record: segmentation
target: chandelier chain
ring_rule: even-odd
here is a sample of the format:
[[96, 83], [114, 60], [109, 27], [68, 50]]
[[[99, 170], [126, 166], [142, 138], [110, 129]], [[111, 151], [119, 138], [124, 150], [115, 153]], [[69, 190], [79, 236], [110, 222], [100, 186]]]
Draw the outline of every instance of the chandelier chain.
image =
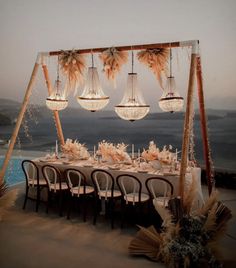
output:
[[[134, 93], [133, 76], [132, 79], [131, 81], [132, 85], [132, 102], [135, 102]], [[132, 75], [133, 75], [134, 63], [134, 54], [132, 49]]]
[[59, 78], [60, 80], [59, 73], [59, 56], [58, 54], [57, 63], [57, 72], [56, 87], [56, 95], [60, 94], [59, 93], [59, 84], [60, 82]]

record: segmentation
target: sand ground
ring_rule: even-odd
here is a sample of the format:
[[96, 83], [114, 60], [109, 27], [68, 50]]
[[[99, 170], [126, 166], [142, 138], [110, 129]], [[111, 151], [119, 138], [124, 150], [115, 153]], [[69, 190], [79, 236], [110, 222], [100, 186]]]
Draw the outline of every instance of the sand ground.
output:
[[[82, 216], [77, 216], [68, 221], [65, 217], [58, 217], [58, 214], [52, 212], [47, 215], [43, 204], [38, 214], [34, 212], [34, 202], [29, 200], [26, 210], [22, 210], [22, 206], [24, 194], [24, 189], [23, 185], [18, 185], [19, 193], [15, 206], [9, 211], [0, 224], [0, 268], [25, 268], [54, 267], [61, 268], [68, 267], [72, 268], [85, 267], [143, 267], [165, 267], [161, 264], [152, 262], [145, 258], [129, 256], [127, 249], [130, 241], [138, 229], [130, 227], [121, 230], [118, 225], [114, 230], [111, 230], [109, 222], [104, 220], [99, 220], [96, 226], [93, 226], [91, 217], [85, 224], [82, 220]], [[226, 267], [236, 267], [236, 253], [235, 255], [236, 241], [232, 237], [226, 236], [222, 240], [220, 246], [220, 250]], [[220, 190], [220, 196], [232, 211], [234, 215], [230, 222], [227, 233], [231, 236], [236, 237], [236, 219], [235, 215], [236, 209], [236, 191], [228, 190]], [[205, 187], [203, 192], [207, 193]]]

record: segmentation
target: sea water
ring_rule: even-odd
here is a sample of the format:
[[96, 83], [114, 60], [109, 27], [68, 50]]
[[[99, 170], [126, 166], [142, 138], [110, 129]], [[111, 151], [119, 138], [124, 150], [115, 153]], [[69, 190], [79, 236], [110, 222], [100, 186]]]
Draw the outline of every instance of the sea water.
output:
[[[157, 114], [154, 118], [146, 119], [133, 122], [125, 121], [113, 116], [109, 117], [84, 117], [62, 118], [61, 121], [65, 138], [77, 139], [80, 143], [85, 143], [89, 150], [93, 152], [93, 146], [98, 144], [99, 141], [105, 140], [111, 142], [118, 143], [123, 142], [130, 145], [127, 149], [131, 152], [131, 144], [135, 144], [135, 151], [141, 150], [148, 147], [149, 141], [154, 141], [159, 148], [171, 144], [175, 148], [181, 150], [183, 127], [183, 118], [177, 119], [160, 119]], [[236, 118], [232, 117], [212, 120], [209, 120], [209, 134], [210, 146], [212, 153], [213, 162], [215, 167], [231, 171], [236, 171]], [[32, 139], [27, 138], [22, 127], [19, 136], [21, 149], [28, 150], [51, 152], [55, 149], [55, 141], [57, 137], [55, 126], [52, 118], [44, 118], [36, 125], [32, 123], [28, 125], [29, 129], [29, 133], [32, 137]], [[200, 164], [203, 163], [203, 155], [200, 122], [195, 119], [194, 126], [194, 141], [196, 158]], [[11, 134], [11, 129], [5, 127], [3, 132], [1, 129], [2, 138], [8, 139]]]

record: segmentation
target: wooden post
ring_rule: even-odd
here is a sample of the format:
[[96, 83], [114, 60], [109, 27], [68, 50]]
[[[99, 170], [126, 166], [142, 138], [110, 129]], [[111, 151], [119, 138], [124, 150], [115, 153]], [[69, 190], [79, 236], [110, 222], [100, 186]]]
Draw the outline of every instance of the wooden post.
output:
[[25, 96], [21, 106], [21, 109], [19, 113], [15, 127], [11, 137], [10, 143], [8, 147], [2, 167], [0, 173], [0, 183], [3, 181], [4, 177], [8, 164], [9, 161], [11, 157], [19, 130], [28, 104], [32, 90], [35, 80], [36, 76], [39, 66], [38, 60], [37, 60], [34, 66], [30, 80], [28, 86], [26, 90]]
[[197, 85], [198, 91], [199, 107], [200, 117], [201, 129], [203, 144], [203, 149], [205, 162], [206, 172], [207, 182], [209, 195], [210, 195], [212, 191], [212, 187], [214, 183], [213, 179], [213, 175], [210, 151], [208, 139], [207, 122], [206, 114], [205, 112], [204, 97], [203, 88], [202, 75], [201, 64], [201, 60], [200, 56], [197, 56], [197, 66], [196, 70], [197, 76]]
[[191, 112], [191, 111], [193, 103], [194, 81], [195, 80], [196, 60], [197, 54], [193, 51], [192, 50], [191, 59], [191, 63], [190, 67], [189, 80], [187, 97], [186, 110], [185, 117], [183, 134], [182, 145], [182, 149], [181, 166], [180, 171], [179, 190], [179, 194], [182, 199], [184, 199], [185, 176], [186, 172], [189, 147], [190, 134]]
[[[58, 137], [60, 141], [61, 145], [63, 145], [65, 144], [64, 139], [64, 137], [61, 124], [59, 115], [58, 111], [53, 111], [55, 121], [57, 132]], [[46, 65], [43, 60], [42, 66], [45, 79], [48, 90], [49, 95], [51, 95], [52, 91], [53, 91], [51, 83], [49, 76], [48, 69]]]

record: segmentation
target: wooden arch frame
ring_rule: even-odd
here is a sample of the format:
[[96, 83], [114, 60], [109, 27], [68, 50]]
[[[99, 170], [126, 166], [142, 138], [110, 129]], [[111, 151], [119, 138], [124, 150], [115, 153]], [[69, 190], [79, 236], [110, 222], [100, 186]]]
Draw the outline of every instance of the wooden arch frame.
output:
[[[180, 175], [179, 188], [179, 196], [184, 197], [185, 174], [186, 174], [188, 152], [190, 139], [191, 109], [193, 106], [193, 97], [195, 77], [197, 77], [197, 83], [199, 107], [204, 156], [208, 189], [209, 194], [211, 193], [213, 185], [213, 175], [211, 159], [209, 158], [210, 152], [207, 128], [207, 120], [205, 111], [204, 100], [201, 65], [201, 59], [199, 53], [199, 40], [191, 40], [189, 41], [149, 44], [126, 46], [121, 46], [115, 47], [119, 50], [135, 50], [178, 47], [191, 47], [191, 59], [189, 77], [184, 126], [182, 144], [182, 151]], [[0, 173], [0, 183], [2, 182], [10, 159], [12, 154], [18, 133], [24, 116], [35, 81], [35, 80], [40, 64], [42, 67], [49, 95], [52, 93], [52, 85], [49, 76], [48, 70], [45, 59], [51, 56], [61, 55], [62, 51], [52, 51], [50, 52], [42, 52], [38, 53], [36, 61], [25, 94], [17, 120], [15, 127], [12, 134], [10, 142]], [[58, 137], [61, 144], [64, 144], [64, 138], [59, 115], [58, 111], [53, 111]], [[75, 52], [84, 53], [98, 53], [103, 51], [108, 48], [102, 47], [104, 48], [93, 48], [77, 50]]]

